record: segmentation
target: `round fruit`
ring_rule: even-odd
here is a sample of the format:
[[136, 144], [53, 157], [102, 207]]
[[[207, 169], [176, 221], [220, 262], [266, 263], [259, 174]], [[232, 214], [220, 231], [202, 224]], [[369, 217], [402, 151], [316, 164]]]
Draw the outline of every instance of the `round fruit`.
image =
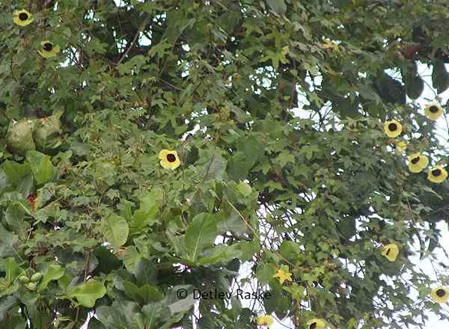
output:
[[43, 274], [41, 272], [37, 272], [31, 276], [31, 280], [32, 282], [36, 282], [40, 281], [43, 277]]
[[30, 282], [30, 280], [27, 276], [23, 275], [19, 277], [18, 280], [23, 284]]
[[33, 282], [28, 282], [30, 283], [26, 283], [25, 286], [25, 287], [31, 291], [37, 290], [36, 289], [37, 287], [37, 283]]

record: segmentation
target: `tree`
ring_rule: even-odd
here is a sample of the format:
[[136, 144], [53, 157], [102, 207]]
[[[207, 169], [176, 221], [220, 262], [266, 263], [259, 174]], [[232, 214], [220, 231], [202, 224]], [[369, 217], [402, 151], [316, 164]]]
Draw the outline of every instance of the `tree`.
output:
[[[432, 83], [438, 95], [449, 87], [445, 65], [447, 30], [444, 24], [448, 10], [445, 2], [343, 0], [189, 1], [185, 0], [127, 1], [49, 1], [30, 2], [27, 8], [14, 7], [10, 1], [2, 2], [0, 118], [1, 149], [0, 182], [1, 240], [0, 318], [1, 328], [79, 328], [91, 315], [88, 328], [193, 328], [246, 328], [254, 328], [270, 322], [269, 313], [290, 320], [294, 328], [382, 328], [420, 327], [426, 317], [422, 309], [440, 312], [433, 289], [438, 284], [416, 269], [410, 258], [414, 240], [421, 242], [420, 257], [430, 257], [440, 238], [435, 222], [446, 218], [447, 181], [439, 182], [447, 156], [436, 137], [432, 114], [424, 115], [416, 102], [425, 87], [416, 65], [421, 62], [433, 66]], [[250, 290], [238, 276], [242, 268], [250, 269], [247, 279], [266, 294], [245, 304], [243, 294]]]

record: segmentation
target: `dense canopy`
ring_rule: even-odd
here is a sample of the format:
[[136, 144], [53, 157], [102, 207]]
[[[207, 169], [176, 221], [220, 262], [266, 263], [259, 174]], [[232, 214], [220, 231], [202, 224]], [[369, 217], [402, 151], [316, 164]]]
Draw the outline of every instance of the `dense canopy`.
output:
[[[209, 0], [97, 1], [49, 0], [20, 2], [5, 0], [0, 3], [0, 328], [78, 328], [89, 319], [88, 329], [217, 328], [263, 328], [281, 320], [290, 328], [421, 328], [428, 310], [449, 319], [441, 310], [448, 297], [448, 277], [441, 274], [433, 253], [441, 238], [435, 223], [447, 219], [448, 186], [446, 166], [447, 152], [437, 134], [436, 125], [444, 124], [446, 107], [438, 96], [449, 87], [447, 1], [351, 0]], [[417, 258], [427, 258], [434, 263], [436, 280], [416, 267]], [[432, 72], [430, 89], [418, 69], [427, 65]], [[435, 95], [422, 97], [425, 87]]]

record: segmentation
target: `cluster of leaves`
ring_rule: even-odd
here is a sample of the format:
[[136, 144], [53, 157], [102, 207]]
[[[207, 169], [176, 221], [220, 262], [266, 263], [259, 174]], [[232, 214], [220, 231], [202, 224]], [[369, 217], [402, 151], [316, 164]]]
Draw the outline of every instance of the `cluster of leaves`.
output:
[[[1, 157], [0, 174], [0, 270], [0, 326], [6, 328], [77, 328], [94, 312], [88, 328], [192, 328], [194, 321], [201, 328], [255, 328], [257, 315], [274, 313], [280, 319], [288, 317], [296, 328], [305, 327], [310, 319], [325, 319], [330, 326], [349, 328], [379, 328], [388, 323], [391, 329], [419, 325], [425, 320], [422, 309], [440, 310], [428, 298], [432, 281], [409, 262], [409, 248], [414, 238], [422, 242], [422, 255], [437, 245], [438, 235], [434, 224], [444, 213], [441, 207], [449, 197], [447, 183], [431, 187], [423, 177], [409, 175], [403, 160], [391, 151], [381, 123], [393, 117], [417, 133], [408, 139], [417, 149], [438, 150], [433, 124], [418, 112], [416, 104], [406, 102], [406, 94], [414, 100], [422, 94], [423, 82], [416, 70], [416, 63], [403, 54], [416, 40], [415, 30], [426, 30], [419, 41], [430, 51], [419, 59], [433, 65], [433, 84], [439, 93], [447, 88], [447, 73], [440, 59], [432, 56], [448, 42], [445, 27], [433, 23], [449, 11], [437, 1], [423, 8], [419, 2], [326, 0], [207, 1], [173, 0], [115, 2], [111, 0], [85, 1], [41, 1], [26, 10], [33, 14], [34, 23], [23, 27], [12, 24], [14, 8], [9, 0], [1, 3], [0, 114]], [[245, 305], [238, 299], [200, 299], [198, 312], [193, 312], [193, 290], [227, 292], [239, 285], [238, 272], [247, 261], [251, 269], [249, 278], [273, 296], [259, 305]], [[62, 123], [50, 146], [30, 148], [9, 137], [16, 122], [44, 122], [56, 114]], [[182, 164], [174, 171], [160, 167], [158, 155], [162, 149], [177, 150]], [[62, 49], [60, 55], [44, 59], [33, 50], [48, 37]], [[400, 245], [401, 254], [394, 263], [382, 256], [379, 247], [393, 241]], [[288, 264], [293, 280], [284, 286], [272, 275]], [[422, 297], [418, 303], [408, 295], [415, 288]], [[38, 273], [43, 275], [31, 285], [25, 280]], [[28, 142], [35, 141], [35, 130], [30, 130]], [[391, 72], [401, 73], [402, 80], [392, 76]], [[185, 289], [188, 298], [178, 298]]]

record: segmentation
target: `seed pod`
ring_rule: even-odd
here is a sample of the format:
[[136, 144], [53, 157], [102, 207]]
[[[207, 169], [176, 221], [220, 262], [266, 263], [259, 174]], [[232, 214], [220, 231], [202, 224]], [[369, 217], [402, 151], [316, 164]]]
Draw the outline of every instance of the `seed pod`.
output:
[[43, 274], [41, 272], [37, 272], [31, 276], [31, 280], [32, 282], [36, 282], [40, 281], [43, 277]]
[[45, 118], [38, 119], [36, 122], [36, 127], [33, 134], [34, 141], [36, 144], [36, 148], [40, 151], [44, 151], [53, 150], [59, 147], [62, 143], [61, 133], [62, 133], [61, 127], [61, 123], [60, 118], [63, 112], [58, 112], [53, 115]]
[[35, 144], [33, 138], [33, 132], [35, 124], [35, 120], [24, 119], [17, 122], [10, 124], [7, 135], [7, 145], [9, 150], [16, 154], [23, 155], [29, 150], [35, 150]]
[[22, 282], [20, 283], [25, 284], [30, 282], [30, 278], [26, 277], [28, 276], [23, 275], [18, 278], [19, 282]]
[[33, 282], [28, 282], [30, 283], [26, 283], [25, 286], [28, 290], [33, 291], [37, 289], [37, 283]]

